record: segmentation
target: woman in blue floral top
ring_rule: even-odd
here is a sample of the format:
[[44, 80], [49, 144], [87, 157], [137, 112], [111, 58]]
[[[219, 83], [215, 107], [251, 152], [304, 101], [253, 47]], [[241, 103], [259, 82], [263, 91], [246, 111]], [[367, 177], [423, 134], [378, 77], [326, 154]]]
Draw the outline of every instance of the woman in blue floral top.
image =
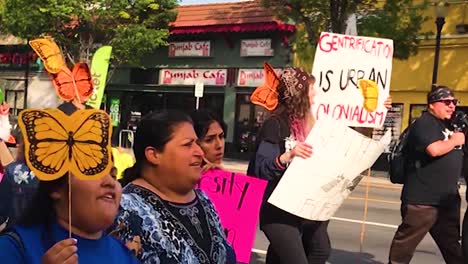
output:
[[222, 264], [236, 264], [236, 259], [234, 251], [227, 241], [217, 213], [213, 205], [206, 195], [195, 187], [201, 176], [200, 168], [203, 158], [203, 152], [197, 144], [197, 139], [190, 117], [177, 111], [165, 111], [150, 114], [141, 120], [135, 136], [134, 149], [136, 164], [131, 168], [125, 171], [123, 181], [124, 187], [120, 208], [120, 212], [110, 233], [121, 239], [136, 255], [143, 263]]

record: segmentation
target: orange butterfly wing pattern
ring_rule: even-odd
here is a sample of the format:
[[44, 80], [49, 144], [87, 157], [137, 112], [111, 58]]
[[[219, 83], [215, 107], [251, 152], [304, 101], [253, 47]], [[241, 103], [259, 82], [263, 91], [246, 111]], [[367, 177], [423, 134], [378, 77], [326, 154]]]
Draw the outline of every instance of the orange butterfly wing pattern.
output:
[[77, 97], [81, 103], [85, 102], [92, 94], [94, 89], [91, 72], [87, 64], [85, 63], [77, 63], [71, 72], [67, 67], [62, 68], [62, 70], [57, 73], [52, 75], [53, 79], [52, 80], [57, 93], [60, 98], [65, 101], [71, 101]]
[[252, 94], [250, 98], [251, 102], [258, 105], [265, 107], [267, 110], [272, 111], [277, 107], [278, 103], [278, 87], [280, 83], [279, 77], [276, 74], [272, 66], [265, 62], [264, 65], [264, 83], [256, 88]]
[[77, 111], [70, 116], [57, 109], [45, 110], [32, 109], [22, 111], [19, 116], [18, 123], [24, 136], [25, 152], [26, 161], [28, 166], [40, 180], [47, 181], [58, 179], [63, 176], [68, 172], [81, 179], [90, 180], [99, 178], [109, 173], [112, 167], [111, 154], [110, 137], [112, 133], [112, 128], [110, 122], [110, 117], [103, 110], [81, 110]]
[[61, 51], [57, 44], [50, 38], [40, 38], [29, 41], [29, 44], [42, 60], [46, 69], [50, 73], [55, 74], [59, 72], [63, 67], [66, 67], [66, 63]]

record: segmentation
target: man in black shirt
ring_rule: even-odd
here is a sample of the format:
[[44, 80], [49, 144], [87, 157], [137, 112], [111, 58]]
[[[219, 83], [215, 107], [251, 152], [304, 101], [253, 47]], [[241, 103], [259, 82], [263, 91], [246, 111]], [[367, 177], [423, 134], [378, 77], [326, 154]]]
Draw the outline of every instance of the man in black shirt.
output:
[[402, 202], [401, 209], [402, 223], [398, 228], [391, 245], [389, 260], [391, 264], [409, 263], [417, 246], [423, 238], [429, 232], [438, 246], [446, 262], [452, 264], [464, 264], [460, 242], [460, 198], [458, 190], [458, 181], [461, 174], [463, 159], [463, 152], [461, 148], [465, 141], [465, 137], [463, 133], [451, 131], [448, 121], [452, 115], [458, 102], [449, 88], [444, 86], [438, 86], [428, 93], [427, 99], [428, 103], [428, 110], [411, 125], [408, 144], [409, 150], [409, 155], [413, 165], [407, 172], [407, 179], [403, 187], [401, 198]]

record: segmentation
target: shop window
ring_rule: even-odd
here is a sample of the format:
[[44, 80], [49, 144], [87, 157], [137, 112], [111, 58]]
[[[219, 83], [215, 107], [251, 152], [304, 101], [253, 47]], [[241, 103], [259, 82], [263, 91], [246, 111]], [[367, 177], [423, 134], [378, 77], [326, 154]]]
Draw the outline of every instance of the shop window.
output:
[[130, 83], [133, 84], [156, 84], [157, 82], [157, 71], [154, 69], [150, 69], [133, 68], [130, 72]]
[[[392, 141], [389, 147], [392, 146], [398, 139], [401, 133], [401, 129], [403, 113], [403, 104], [399, 103], [392, 104], [392, 108], [388, 111], [382, 128], [377, 128], [373, 130], [373, 139], [379, 140], [384, 134], [390, 128], [392, 135]], [[384, 150], [385, 154], [390, 152], [389, 148]]]
[[247, 158], [251, 153], [255, 151], [256, 137], [258, 135], [260, 127], [261, 127], [269, 111], [260, 106], [252, 104], [250, 101], [250, 95], [241, 94], [237, 96], [236, 101], [237, 106], [235, 134], [235, 144], [237, 147], [237, 153], [246, 153]]

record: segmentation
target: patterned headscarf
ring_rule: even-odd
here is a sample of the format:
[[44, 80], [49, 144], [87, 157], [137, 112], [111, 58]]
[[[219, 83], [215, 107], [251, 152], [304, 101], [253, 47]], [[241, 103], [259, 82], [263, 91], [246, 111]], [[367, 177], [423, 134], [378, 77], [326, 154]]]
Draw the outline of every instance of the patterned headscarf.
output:
[[283, 71], [280, 77], [280, 82], [287, 88], [284, 92], [280, 97], [284, 98], [293, 97], [297, 95], [300, 91], [306, 89], [309, 85], [312, 78], [309, 74], [298, 68], [288, 68]]
[[[292, 97], [303, 96], [302, 92], [306, 90], [313, 78], [312, 76], [302, 70], [298, 68], [290, 68], [283, 71], [280, 77], [280, 82], [284, 85], [285, 89], [280, 96], [280, 100], [283, 99]], [[291, 128], [290, 126], [291, 133], [297, 141], [301, 142], [305, 141], [305, 139], [309, 131], [306, 131], [306, 120], [295, 120], [291, 120]]]

